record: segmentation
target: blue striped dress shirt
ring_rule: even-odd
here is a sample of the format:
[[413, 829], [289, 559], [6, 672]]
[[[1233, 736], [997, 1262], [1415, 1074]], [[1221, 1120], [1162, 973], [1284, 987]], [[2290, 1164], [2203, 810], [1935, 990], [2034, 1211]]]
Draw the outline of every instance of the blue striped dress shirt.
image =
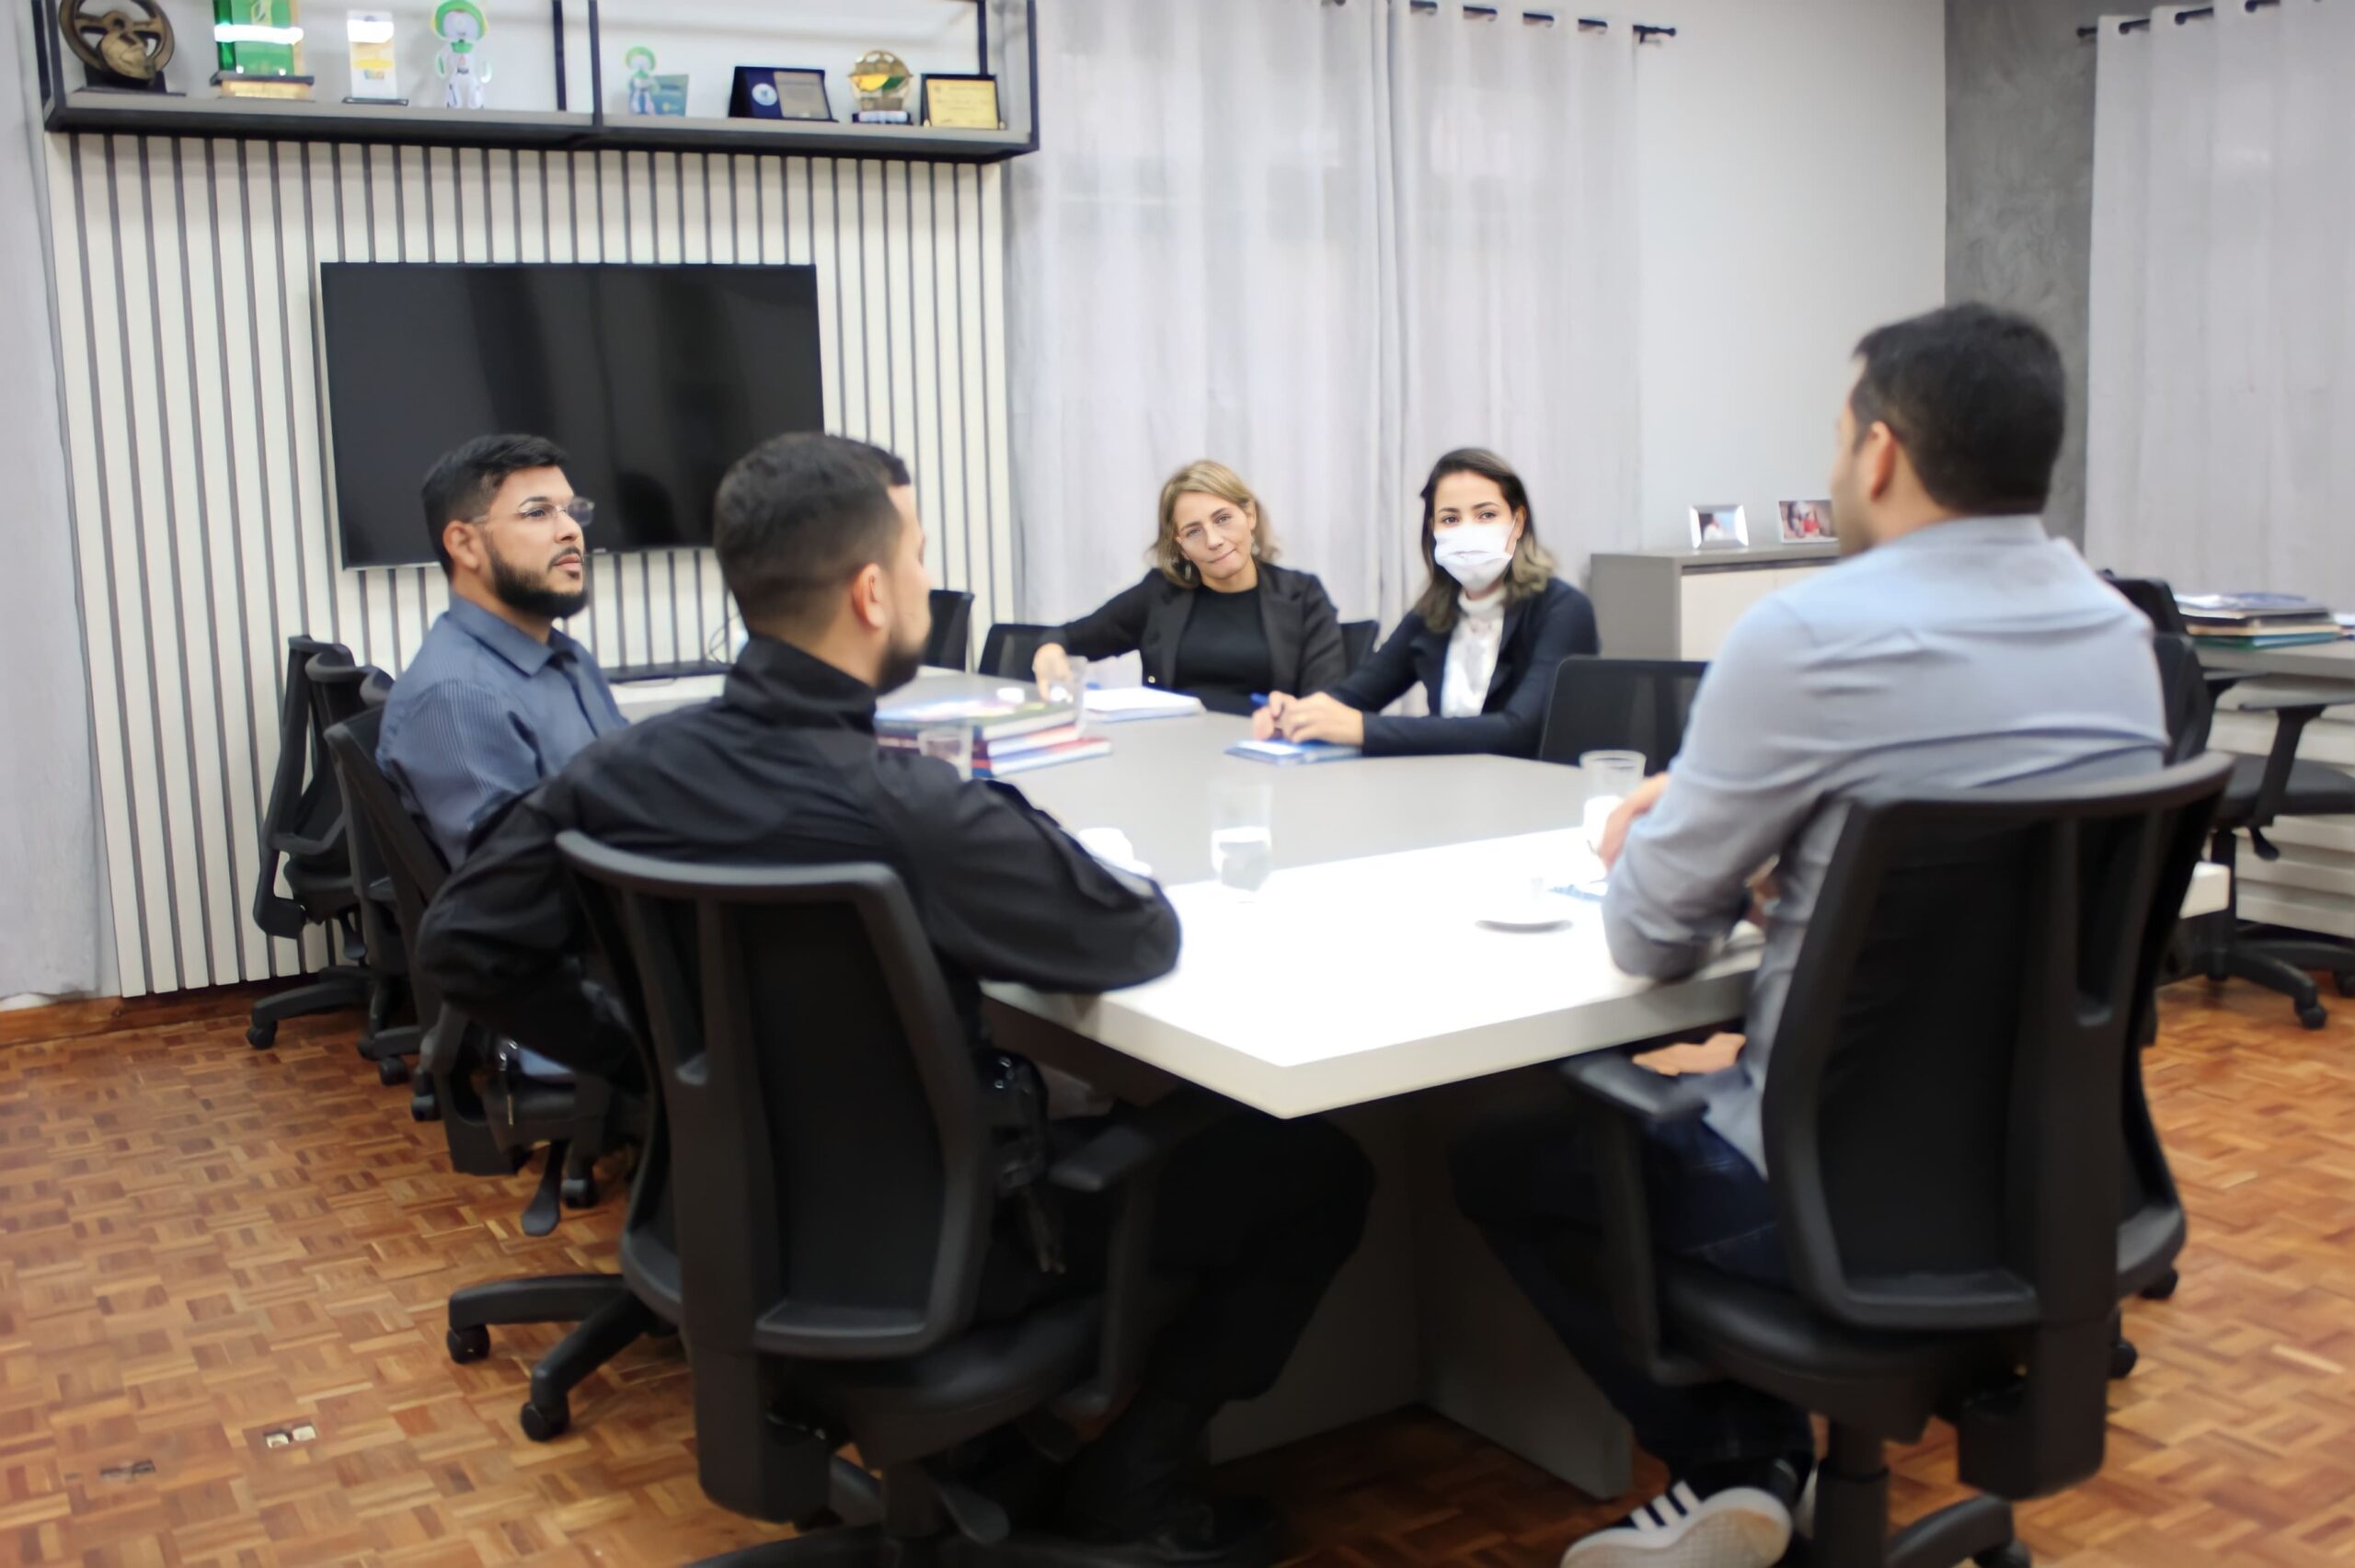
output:
[[477, 831], [509, 804], [558, 771], [595, 738], [626, 723], [596, 661], [578, 641], [557, 630], [546, 645], [477, 604], [457, 600], [435, 623], [386, 703], [376, 760], [452, 867], [458, 865]]

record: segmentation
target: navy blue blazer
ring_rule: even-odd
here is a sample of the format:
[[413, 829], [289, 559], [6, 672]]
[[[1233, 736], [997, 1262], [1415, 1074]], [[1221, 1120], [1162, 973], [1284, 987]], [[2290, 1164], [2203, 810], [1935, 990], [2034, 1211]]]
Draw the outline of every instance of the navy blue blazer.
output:
[[[1596, 621], [1591, 600], [1573, 585], [1556, 578], [1542, 592], [1507, 609], [1498, 660], [1481, 715], [1463, 717], [1438, 717], [1450, 633], [1432, 630], [1413, 612], [1356, 672], [1325, 690], [1329, 695], [1364, 713], [1364, 751], [1370, 755], [1485, 753], [1528, 758], [1535, 756], [1542, 735], [1553, 673], [1566, 658], [1600, 652]], [[1425, 687], [1432, 712], [1431, 717], [1383, 716], [1380, 711], [1404, 695], [1418, 681]]]

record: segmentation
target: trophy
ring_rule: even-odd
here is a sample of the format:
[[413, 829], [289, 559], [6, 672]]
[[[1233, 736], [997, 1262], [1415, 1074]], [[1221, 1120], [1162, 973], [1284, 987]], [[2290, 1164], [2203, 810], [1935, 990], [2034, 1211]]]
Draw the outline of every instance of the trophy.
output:
[[474, 0], [442, 0], [434, 14], [433, 28], [442, 45], [436, 57], [436, 71], [445, 83], [444, 107], [481, 109], [487, 107], [485, 89], [492, 74], [477, 46], [488, 29], [486, 16]]
[[653, 71], [658, 59], [650, 49], [641, 45], [630, 48], [625, 54], [624, 63], [631, 71], [627, 86], [627, 112], [634, 116], [651, 116], [657, 112], [654, 97], [656, 80]]
[[135, 11], [119, 6], [101, 10], [80, 0], [60, 0], [59, 27], [66, 44], [86, 67], [86, 85], [90, 89], [167, 93], [162, 72], [174, 52], [174, 35], [158, 0], [125, 0]]
[[395, 56], [395, 18], [389, 11], [351, 10], [347, 13], [347, 35], [349, 46], [350, 90], [343, 101], [348, 104], [407, 105], [408, 99], [399, 94]]
[[297, 19], [297, 0], [213, 0], [218, 69], [210, 80], [223, 96], [286, 99], [308, 99], [315, 79], [304, 72], [303, 30]]
[[906, 64], [889, 51], [876, 50], [862, 55], [850, 69], [849, 81], [857, 93], [857, 108], [852, 118], [855, 123], [909, 125], [912, 120], [905, 102], [913, 74]]

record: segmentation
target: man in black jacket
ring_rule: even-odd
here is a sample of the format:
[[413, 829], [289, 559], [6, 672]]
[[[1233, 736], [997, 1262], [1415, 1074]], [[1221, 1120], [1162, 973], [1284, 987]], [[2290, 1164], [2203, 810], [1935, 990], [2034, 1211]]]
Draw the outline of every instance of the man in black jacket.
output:
[[[1004, 979], [1059, 990], [1097, 991], [1143, 982], [1175, 965], [1178, 921], [1156, 886], [1102, 864], [1006, 785], [961, 780], [944, 762], [879, 749], [873, 731], [876, 697], [914, 675], [930, 625], [923, 530], [896, 458], [842, 438], [798, 434], [769, 441], [737, 464], [719, 487], [715, 544], [724, 577], [752, 635], [718, 702], [668, 715], [606, 738], [513, 807], [447, 884], [427, 917], [415, 956], [457, 1008], [568, 1064], [593, 1071], [625, 1070], [634, 1047], [580, 978], [588, 933], [568, 890], [555, 839], [573, 827], [621, 850], [706, 864], [884, 863], [903, 880], [971, 1038], [982, 1045], [979, 981]], [[1202, 1502], [1183, 1482], [1206, 1423], [1223, 1403], [1261, 1393], [1274, 1381], [1333, 1275], [1355, 1247], [1372, 1186], [1368, 1163], [1346, 1136], [1320, 1122], [1284, 1123], [1241, 1110], [1179, 1149], [1167, 1170], [1155, 1242], [1158, 1261], [1199, 1282], [1191, 1306], [1162, 1334], [1136, 1400], [1074, 1465], [1063, 1490], [1062, 1525], [1085, 1539], [1132, 1544], [1141, 1561], [1225, 1564], [1267, 1562], [1277, 1532], [1263, 1507]]]

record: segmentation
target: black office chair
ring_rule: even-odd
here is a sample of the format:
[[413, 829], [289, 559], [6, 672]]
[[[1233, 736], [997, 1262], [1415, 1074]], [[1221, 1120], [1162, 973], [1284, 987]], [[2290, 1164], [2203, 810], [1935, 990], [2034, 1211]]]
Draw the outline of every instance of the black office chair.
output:
[[[2316, 934], [2278, 935], [2239, 919], [2238, 836], [2245, 833], [2259, 860], [2277, 861], [2280, 853], [2264, 833], [2280, 817], [2355, 816], [2355, 779], [2327, 764], [2297, 758], [2304, 729], [2332, 706], [2355, 702], [2355, 685], [2242, 676], [2225, 670], [2203, 672], [2211, 700], [2236, 687], [2239, 712], [2274, 715], [2275, 727], [2268, 757], [2236, 757], [2223, 803], [2216, 814], [2210, 858], [2234, 871], [2228, 910], [2213, 922], [2215, 935], [2202, 944], [2199, 964], [2211, 979], [2242, 979], [2288, 995], [2303, 1027], [2319, 1030], [2328, 1018], [2310, 970], [2328, 971], [2340, 996], [2355, 996], [2355, 943]], [[2171, 588], [2160, 579], [2112, 578], [2111, 585], [2153, 621], [2161, 635], [2188, 636]]]
[[[377, 1064], [380, 1082], [389, 1086], [409, 1081], [408, 1060], [420, 1049], [423, 1029], [419, 1021], [395, 1025], [390, 1021], [408, 993], [408, 967], [403, 933], [397, 919], [390, 877], [363, 814], [350, 807], [351, 786], [329, 751], [346, 805], [344, 835], [357, 902], [356, 914], [369, 968], [377, 984], [372, 994], [371, 1024], [356, 1044], [360, 1056]], [[391, 689], [390, 678], [373, 667], [354, 665], [325, 653], [313, 658], [307, 668], [314, 726], [322, 738], [336, 725], [383, 704]]]
[[991, 626], [984, 638], [978, 673], [1004, 679], [1028, 682], [1033, 678], [1032, 662], [1037, 650], [1047, 635], [1058, 629], [1049, 625], [1015, 623], [997, 623]]
[[[1606, 1230], [1573, 1240], [1568, 1253], [1594, 1269], [1639, 1364], [1666, 1385], [1732, 1379], [1829, 1417], [1809, 1562], [1821, 1568], [1943, 1568], [1964, 1560], [2015, 1568], [2029, 1560], [2014, 1538], [2009, 1503], [2076, 1483], [2100, 1469], [2118, 1304], [2164, 1272], [2183, 1243], [2185, 1221], [2140, 1089], [2139, 1053], [2127, 1047], [2138, 990], [2182, 900], [2230, 765], [2209, 757], [2143, 778], [2095, 785], [1949, 794], [1853, 806], [1827, 874], [1775, 1033], [1763, 1114], [1766, 1153], [1794, 1289], [1778, 1290], [1655, 1253], [1646, 1212], [1639, 1128], [1700, 1116], [1705, 1090], [1603, 1052], [1561, 1064], [1584, 1109], [1606, 1199]], [[1928, 1516], [1889, 1539], [1885, 1443], [1916, 1439], [1935, 1414], [1957, 1428], [1960, 1480], [1983, 1494]]]
[[[1108, 1280], [988, 1325], [972, 1321], [1004, 1169], [988, 1093], [902, 884], [882, 865], [731, 869], [650, 860], [568, 831], [559, 841], [621, 994], [651, 1049], [658, 1115], [624, 1230], [623, 1266], [634, 1290], [682, 1329], [692, 1350], [699, 1477], [714, 1501], [754, 1518], [808, 1525], [835, 1515], [877, 1518], [734, 1552], [706, 1565], [924, 1562], [952, 1530], [971, 1545], [953, 1561], [1034, 1568], [1124, 1560], [1036, 1537], [1018, 1537], [1001, 1505], [965, 1485], [948, 1457], [959, 1446], [1051, 1410], [1072, 1419], [1106, 1412], [1132, 1387], [1155, 1324], [1147, 1249], [1154, 1183], [1170, 1149], [1220, 1111], [1215, 1100], [1184, 1092], [1118, 1123], [1041, 1177], [1069, 1200], [1116, 1203]], [[879, 1489], [833, 1457], [847, 1443], [881, 1476]]]
[[1703, 663], [1572, 656], [1557, 667], [1550, 687], [1546, 717], [1537, 754], [1538, 760], [1573, 765], [1586, 752], [1606, 750], [1641, 751], [1647, 774], [1663, 770], [1680, 749], [1694, 696], [1707, 667]]
[[1339, 628], [1343, 643], [1346, 670], [1352, 673], [1361, 666], [1373, 650], [1378, 640], [1380, 628], [1378, 621], [1368, 620], [1341, 623]]
[[[442, 1122], [454, 1168], [464, 1173], [505, 1177], [519, 1170], [540, 1146], [548, 1150], [542, 1178], [522, 1219], [523, 1233], [538, 1237], [553, 1230], [562, 1207], [588, 1207], [599, 1200], [592, 1163], [607, 1150], [643, 1139], [647, 1115], [643, 1100], [592, 1075], [580, 1075], [570, 1083], [533, 1081], [514, 1070], [511, 1053], [443, 1000], [430, 975], [419, 969], [410, 979], [424, 1036], [411, 1115]], [[461, 1288], [450, 1297], [446, 1348], [456, 1362], [478, 1360], [488, 1353], [488, 1326], [506, 1324], [578, 1322], [578, 1328], [536, 1363], [520, 1421], [527, 1437], [549, 1441], [569, 1426], [569, 1391], [638, 1338], [661, 1327], [615, 1275], [582, 1274], [499, 1281]], [[414, 932], [447, 875], [440, 856], [374, 761], [383, 713], [373, 708], [329, 730], [327, 739], [351, 804], [382, 852], [400, 924]]]
[[351, 665], [350, 652], [340, 646], [298, 635], [289, 637], [279, 723], [280, 750], [259, 835], [261, 856], [251, 915], [269, 936], [300, 942], [308, 925], [320, 924], [330, 932], [331, 953], [339, 946], [342, 959], [307, 977], [304, 983], [263, 998], [252, 1007], [247, 1039], [257, 1049], [273, 1046], [279, 1024], [293, 1017], [367, 1007], [372, 1033], [390, 1006], [385, 988], [366, 966], [366, 945], [359, 925], [349, 852], [344, 841], [344, 807], [316, 726], [307, 672], [312, 659], [324, 655], [336, 664]]
[[930, 592], [931, 627], [923, 660], [927, 667], [961, 670], [970, 670], [970, 623], [973, 594], [960, 590], [935, 589]]

